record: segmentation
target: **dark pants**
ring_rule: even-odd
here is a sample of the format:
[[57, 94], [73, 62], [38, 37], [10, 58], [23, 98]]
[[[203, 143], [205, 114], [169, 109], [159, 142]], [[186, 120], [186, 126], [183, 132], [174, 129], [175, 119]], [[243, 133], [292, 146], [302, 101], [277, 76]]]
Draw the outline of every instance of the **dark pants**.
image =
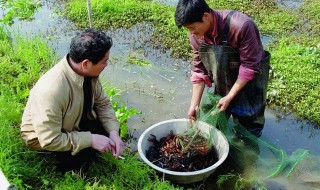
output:
[[235, 125], [234, 128], [236, 132], [236, 134], [240, 135], [238, 132], [237, 128], [241, 127], [245, 129], [257, 137], [260, 137], [262, 133], [262, 131], [264, 127], [265, 119], [264, 114], [265, 110], [265, 106], [263, 106], [260, 111], [256, 114], [252, 116], [239, 116], [235, 114], [227, 113], [228, 116], [232, 115], [233, 121]]
[[[58, 162], [58, 168], [61, 172], [65, 172], [72, 171], [78, 172], [81, 170], [79, 169], [84, 169], [92, 161], [97, 157], [98, 153], [99, 152], [94, 149], [90, 147], [82, 150], [78, 153], [75, 156], [71, 155], [71, 151], [63, 152], [55, 152], [56, 157]], [[101, 124], [98, 120], [89, 120], [85, 122], [80, 127], [82, 132], [83, 131], [89, 131], [93, 134], [99, 134], [103, 135], [108, 136], [107, 132], [104, 130]]]

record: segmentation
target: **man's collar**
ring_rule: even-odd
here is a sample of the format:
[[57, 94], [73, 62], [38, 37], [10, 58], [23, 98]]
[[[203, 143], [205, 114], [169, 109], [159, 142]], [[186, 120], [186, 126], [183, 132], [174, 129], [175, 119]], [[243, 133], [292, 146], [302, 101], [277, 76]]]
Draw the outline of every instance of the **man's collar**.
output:
[[65, 68], [65, 70], [67, 73], [67, 75], [71, 76], [72, 80], [80, 85], [82, 85], [84, 80], [84, 77], [78, 74], [72, 69], [71, 64], [70, 62], [69, 64], [69, 54], [67, 54], [63, 59], [63, 64]]
[[210, 32], [212, 37], [215, 38], [218, 36], [217, 24], [217, 20], [216, 15], [213, 9], [212, 11], [211, 9], [210, 14], [211, 16], [212, 14], [213, 22], [213, 30]]

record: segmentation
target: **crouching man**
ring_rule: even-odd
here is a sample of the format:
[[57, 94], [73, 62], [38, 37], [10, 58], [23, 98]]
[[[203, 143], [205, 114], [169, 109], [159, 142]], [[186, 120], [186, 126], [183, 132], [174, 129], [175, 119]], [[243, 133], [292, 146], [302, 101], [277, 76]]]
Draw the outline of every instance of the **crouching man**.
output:
[[124, 144], [119, 135], [119, 123], [116, 118], [112, 105], [109, 98], [103, 89], [99, 79], [99, 75], [105, 68], [108, 64], [109, 55], [112, 44], [112, 39], [103, 32], [92, 29], [86, 29], [72, 38], [69, 51], [65, 57], [60, 62], [55, 65], [40, 78], [30, 92], [29, 97], [22, 118], [21, 131], [21, 135], [30, 149], [40, 151], [47, 151], [54, 152], [59, 162], [59, 168], [63, 171], [78, 170], [94, 156], [99, 152], [102, 153], [111, 152], [115, 158], [119, 157], [123, 152]]

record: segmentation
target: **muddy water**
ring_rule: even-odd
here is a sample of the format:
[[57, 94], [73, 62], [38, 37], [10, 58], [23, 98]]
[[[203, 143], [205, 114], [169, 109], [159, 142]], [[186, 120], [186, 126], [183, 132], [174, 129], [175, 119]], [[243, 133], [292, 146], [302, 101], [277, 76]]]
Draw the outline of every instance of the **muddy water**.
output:
[[[123, 94], [123, 98], [127, 102], [128, 106], [136, 108], [142, 111], [142, 115], [135, 116], [129, 120], [129, 124], [134, 137], [139, 137], [142, 132], [148, 127], [158, 122], [169, 119], [186, 117], [186, 112], [191, 94], [191, 84], [189, 81], [189, 63], [185, 61], [170, 58], [170, 52], [152, 49], [151, 45], [148, 41], [151, 37], [145, 34], [153, 28], [151, 27], [146, 27], [142, 25], [136, 25], [128, 31], [119, 30], [114, 32], [119, 35], [115, 36], [116, 41], [115, 47], [112, 51], [112, 55], [116, 57], [116, 60], [110, 60], [115, 63], [105, 70], [106, 78], [114, 84], [121, 86], [120, 88], [127, 87], [127, 91]], [[127, 64], [129, 54], [133, 54], [148, 61], [151, 65], [147, 67], [143, 67]], [[140, 43], [138, 44], [134, 41], [136, 40]], [[134, 148], [135, 143], [131, 144]]]
[[[143, 114], [134, 116], [128, 121], [129, 129], [134, 139], [127, 143], [132, 150], [136, 150], [136, 140], [145, 129], [158, 122], [170, 119], [187, 117], [187, 110], [189, 105], [191, 94], [191, 84], [189, 80], [190, 65], [190, 61], [170, 58], [170, 50], [164, 50], [154, 49], [149, 41], [152, 34], [153, 26], [148, 24], [138, 24], [128, 30], [120, 29], [113, 31], [106, 31], [114, 39], [114, 45], [111, 50], [111, 55], [110, 64], [105, 70], [101, 76], [102, 80], [107, 80], [113, 85], [125, 90], [122, 95], [122, 98], [129, 107], [133, 107], [143, 112]], [[313, 155], [320, 157], [320, 151], [319, 147], [320, 141], [320, 130], [304, 121], [297, 121], [289, 115], [285, 116], [280, 114], [274, 110], [266, 109], [266, 121], [262, 136], [286, 151], [288, 155], [299, 148], [310, 150]], [[35, 20], [31, 22], [22, 22], [16, 21], [10, 30], [14, 31], [18, 31], [22, 34], [27, 36], [40, 34], [48, 39], [48, 43], [54, 47], [60, 59], [67, 52], [70, 39], [78, 29], [73, 24], [53, 12], [50, 3], [44, 5], [35, 16]], [[128, 58], [133, 55], [141, 58], [151, 63], [146, 68], [128, 64]], [[270, 39], [267, 35], [262, 38], [264, 45], [267, 45]], [[284, 184], [282, 189], [287, 189], [288, 185]], [[211, 189], [209, 185], [207, 189]]]

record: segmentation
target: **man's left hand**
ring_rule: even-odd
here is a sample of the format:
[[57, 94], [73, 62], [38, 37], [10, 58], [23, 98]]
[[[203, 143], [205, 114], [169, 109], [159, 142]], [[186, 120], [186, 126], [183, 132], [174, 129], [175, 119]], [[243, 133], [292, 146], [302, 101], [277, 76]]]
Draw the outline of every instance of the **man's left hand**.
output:
[[220, 109], [219, 110], [219, 112], [222, 112], [226, 110], [232, 100], [233, 99], [227, 96], [226, 96], [222, 98], [218, 101], [217, 102], [216, 108]]
[[109, 133], [109, 138], [115, 142], [115, 147], [112, 147], [112, 152], [114, 157], [115, 156], [117, 158], [121, 155], [123, 154], [124, 147], [124, 143], [121, 139], [119, 135], [119, 132], [115, 130], [114, 130]]

